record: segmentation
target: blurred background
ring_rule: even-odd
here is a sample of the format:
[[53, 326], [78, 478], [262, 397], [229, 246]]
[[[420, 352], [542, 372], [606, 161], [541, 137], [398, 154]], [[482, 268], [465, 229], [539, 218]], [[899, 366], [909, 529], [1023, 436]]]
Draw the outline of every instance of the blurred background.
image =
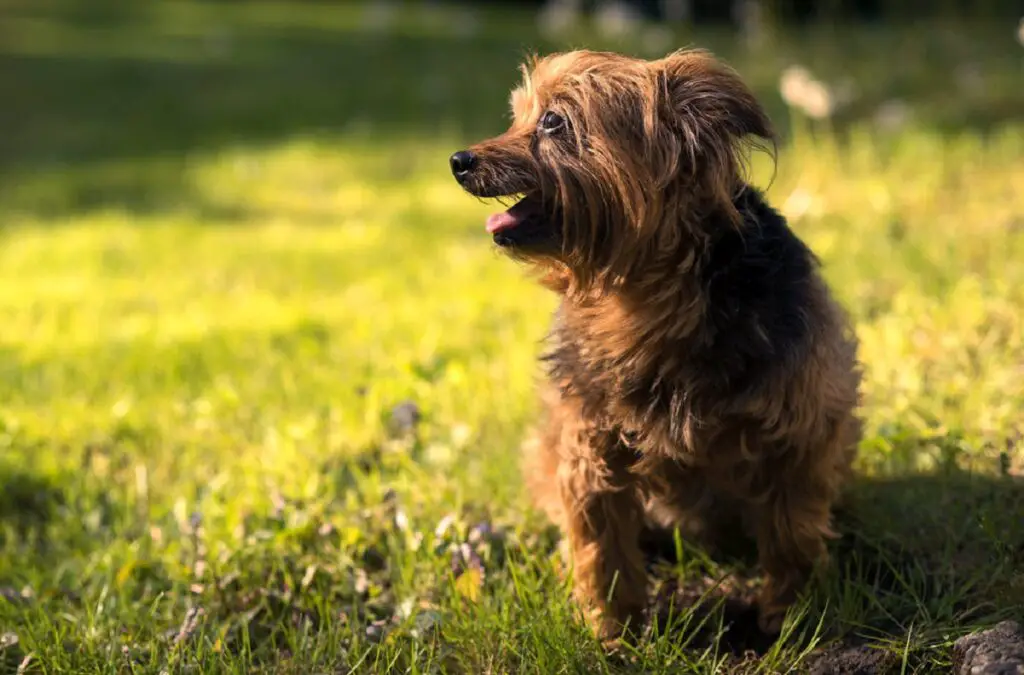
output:
[[762, 96], [784, 134], [792, 111], [840, 130], [858, 122], [871, 131], [895, 131], [911, 123], [948, 133], [986, 131], [1022, 116], [1020, 3], [1013, 0], [829, 0], [732, 0], [568, 0], [447, 3], [381, 0], [361, 2], [159, 2], [142, 5], [108, 0], [13, 0], [3, 4], [2, 44], [4, 105], [0, 160], [6, 176], [1, 200], [6, 214], [78, 211], [114, 206], [147, 211], [173, 204], [215, 209], [185, 177], [188, 158], [228, 149], [316, 137], [332, 143], [384, 138], [398, 149], [402, 138], [449, 138], [454, 146], [498, 129], [505, 121], [507, 90], [517, 77], [515, 67], [525, 53], [588, 45], [653, 57], [691, 43], [709, 47], [736, 66]]
[[[823, 260], [826, 275], [856, 322], [865, 368], [865, 436], [858, 469], [878, 479], [956, 468], [1004, 477], [1024, 475], [1024, 10], [1020, 0], [693, 0], [472, 2], [284, 0], [3, 0], [0, 20], [0, 630], [0, 671], [30, 654], [52, 672], [91, 672], [115, 657], [157, 663], [193, 644], [199, 659], [310, 660], [287, 672], [335, 672], [336, 662], [365, 665], [366, 653], [422, 666], [440, 654], [427, 628], [441, 622], [445, 645], [460, 644], [466, 672], [511, 672], [500, 636], [557, 622], [558, 630], [518, 644], [537, 662], [552, 644], [600, 659], [559, 597], [552, 568], [519, 566], [514, 580], [496, 550], [541, 560], [551, 538], [529, 511], [519, 475], [517, 447], [536, 414], [536, 356], [555, 300], [494, 249], [482, 226], [493, 206], [465, 196], [449, 175], [448, 155], [508, 125], [508, 95], [525, 55], [582, 46], [655, 57], [685, 45], [709, 48], [736, 68], [762, 99], [783, 138], [777, 171], [758, 157], [751, 176]], [[1014, 559], [1012, 508], [987, 496], [958, 520], [951, 510], [967, 493], [940, 486], [933, 494], [902, 488], [877, 501], [879, 525], [907, 524], [900, 537], [928, 549], [959, 525], [979, 541], [957, 569]], [[933, 595], [896, 590], [881, 602], [849, 592], [829, 626], [911, 626], [914, 636], [943, 635], [962, 599], [945, 580]], [[982, 567], [1000, 603], [1024, 605], [1018, 576]], [[407, 630], [397, 642], [376, 641], [400, 625]], [[937, 638], [919, 646], [928, 653], [950, 646]], [[291, 642], [309, 639], [324, 650], [300, 650]], [[520, 583], [533, 584], [533, 606]]]
[[[4, 135], [0, 162], [20, 174], [40, 166], [80, 166], [131, 155], [167, 159], [242, 143], [259, 143], [324, 132], [347, 138], [445, 133], [469, 137], [501, 127], [506, 107], [505, 92], [516, 77], [515, 65], [526, 52], [587, 45], [654, 56], [691, 43], [710, 47], [739, 68], [764, 98], [785, 131], [788, 105], [843, 124], [856, 120], [887, 129], [913, 120], [942, 130], [985, 129], [1021, 115], [1021, 4], [1014, 0], [828, 0], [734, 0], [567, 0], [446, 3], [378, 0], [362, 2], [159, 2], [142, 5], [110, 1], [14, 0], [3, 5]], [[3, 202], [9, 207], [45, 200], [48, 207], [160, 201], [182, 196], [176, 170], [151, 168], [122, 178], [92, 175], [56, 194], [6, 188]]]

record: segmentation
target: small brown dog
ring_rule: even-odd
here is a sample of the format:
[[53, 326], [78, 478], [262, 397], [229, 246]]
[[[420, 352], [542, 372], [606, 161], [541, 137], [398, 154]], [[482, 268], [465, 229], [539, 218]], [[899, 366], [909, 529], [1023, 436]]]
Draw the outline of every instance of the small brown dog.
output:
[[826, 556], [832, 509], [850, 467], [861, 428], [855, 414], [860, 376], [855, 343], [843, 311], [830, 296], [813, 255], [743, 176], [743, 149], [774, 141], [767, 116], [737, 74], [705, 52], [693, 49], [650, 62], [611, 53], [576, 51], [534, 60], [510, 98], [515, 120], [507, 132], [451, 156], [451, 170], [464, 189], [479, 197], [523, 196], [512, 208], [488, 218], [487, 227], [497, 245], [541, 271], [544, 284], [562, 296], [551, 334], [550, 381], [543, 394], [548, 421], [528, 446], [528, 481], [538, 502], [567, 534], [574, 564], [575, 594], [600, 636], [611, 639], [641, 619], [647, 603], [647, 579], [638, 539], [645, 527], [672, 528], [714, 538], [735, 518], [754, 536], [766, 579], [758, 601], [761, 629], [777, 633], [787, 609]]

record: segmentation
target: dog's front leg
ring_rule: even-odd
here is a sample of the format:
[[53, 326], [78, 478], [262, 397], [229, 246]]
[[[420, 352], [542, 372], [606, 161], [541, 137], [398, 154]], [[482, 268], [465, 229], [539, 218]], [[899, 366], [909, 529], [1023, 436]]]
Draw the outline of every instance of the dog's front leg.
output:
[[768, 504], [760, 506], [756, 517], [759, 560], [767, 576], [759, 598], [759, 626], [765, 633], [776, 634], [780, 631], [787, 610], [796, 600], [810, 578], [828, 563], [826, 540], [835, 536], [830, 526], [830, 509], [833, 499], [832, 492], [813, 476], [807, 476], [804, 481], [796, 481], [773, 495]]
[[574, 593], [599, 638], [608, 641], [619, 638], [625, 629], [638, 634], [647, 598], [647, 582], [639, 540], [642, 523], [642, 507], [637, 483], [629, 471], [629, 452], [616, 441], [602, 437], [590, 440], [563, 457], [558, 470], [559, 483], [574, 569]]

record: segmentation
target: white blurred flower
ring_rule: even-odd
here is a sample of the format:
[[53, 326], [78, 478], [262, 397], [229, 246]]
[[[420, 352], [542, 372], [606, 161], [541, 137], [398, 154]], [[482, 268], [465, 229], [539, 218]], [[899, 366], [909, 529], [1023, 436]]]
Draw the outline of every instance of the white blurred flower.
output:
[[463, 447], [470, 439], [472, 435], [472, 430], [467, 424], [457, 424], [452, 427], [451, 434], [452, 443], [457, 447]]
[[1018, 25], [1017, 32], [1017, 38], [1019, 43], [1024, 47], [1024, 17], [1022, 17]]
[[435, 528], [434, 535], [439, 539], [445, 535], [450, 527], [454, 524], [456, 519], [454, 514], [447, 514], [440, 520]]
[[798, 65], [788, 67], [784, 70], [780, 78], [779, 88], [780, 94], [785, 102], [790, 106], [797, 106], [802, 99], [804, 90], [807, 85], [812, 79], [810, 72], [802, 66]]
[[404, 511], [400, 508], [396, 510], [394, 517], [394, 523], [396, 528], [401, 531], [405, 531], [408, 530], [410, 525], [408, 517]]
[[797, 187], [793, 191], [782, 204], [782, 210], [787, 219], [794, 222], [806, 216], [817, 216], [821, 214], [823, 210], [822, 198], [802, 187]]
[[412, 614], [416, 606], [416, 599], [413, 597], [409, 597], [399, 603], [396, 614], [403, 619], [409, 618]]
[[808, 69], [799, 65], [794, 65], [786, 69], [781, 75], [779, 89], [783, 100], [791, 107], [798, 108], [809, 117], [816, 119], [824, 119], [830, 117], [836, 110], [838, 103], [836, 97], [826, 84], [814, 78]]
[[810, 117], [817, 119], [824, 119], [829, 117], [833, 114], [835, 107], [835, 102], [831, 96], [826, 86], [819, 82], [813, 82], [811, 87], [806, 91], [803, 106], [804, 112]]

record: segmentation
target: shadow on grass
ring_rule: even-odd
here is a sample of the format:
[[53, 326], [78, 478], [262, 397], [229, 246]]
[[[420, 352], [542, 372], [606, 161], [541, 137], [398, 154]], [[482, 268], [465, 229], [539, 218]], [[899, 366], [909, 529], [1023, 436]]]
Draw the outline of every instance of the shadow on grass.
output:
[[[989, 626], [1024, 609], [1024, 480], [1008, 476], [985, 476], [956, 471], [885, 478], [860, 478], [851, 488], [848, 501], [836, 515], [841, 538], [832, 546], [833, 571], [810, 597], [807, 615], [796, 623], [797, 643], [820, 645], [808, 660], [818, 672], [888, 672], [902, 650], [911, 662], [928, 666], [945, 663], [954, 638], [978, 627]], [[752, 547], [724, 564], [734, 572], [720, 586], [707, 575], [688, 573], [664, 580], [657, 598], [660, 626], [671, 625], [668, 608], [699, 607], [686, 626], [703, 626], [691, 640], [696, 648], [712, 648], [748, 659], [769, 654], [775, 641], [757, 630], [755, 596], [758, 579]], [[659, 540], [650, 552], [680, 569], [673, 542]]]
[[[30, 531], [45, 525], [54, 515], [55, 510], [65, 503], [64, 491], [54, 482], [43, 476], [13, 466], [6, 462], [0, 462], [0, 525], [4, 528], [10, 527], [19, 537], [23, 537]], [[4, 535], [0, 529], [0, 545], [3, 545]]]

